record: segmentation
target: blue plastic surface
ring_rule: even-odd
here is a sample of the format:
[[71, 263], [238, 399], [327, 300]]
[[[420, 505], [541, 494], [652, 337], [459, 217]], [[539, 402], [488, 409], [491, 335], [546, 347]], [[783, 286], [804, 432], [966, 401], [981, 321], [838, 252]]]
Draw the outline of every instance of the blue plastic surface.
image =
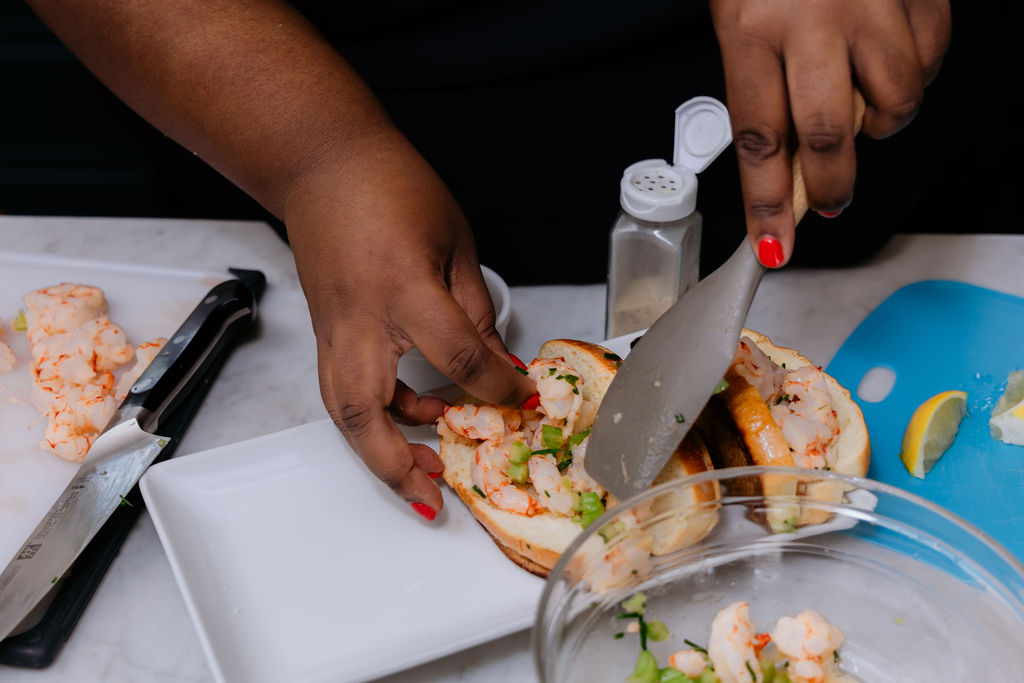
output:
[[[992, 438], [988, 421], [1011, 371], [1024, 368], [1024, 299], [963, 283], [950, 281], [922, 281], [901, 288], [877, 307], [846, 340], [826, 370], [853, 394], [864, 413], [872, 444], [872, 458], [868, 477], [901, 488], [939, 504], [985, 531], [1012, 553], [1024, 561], [1024, 447], [1005, 444]], [[916, 407], [933, 395], [953, 388], [967, 392], [967, 411], [953, 444], [922, 481], [910, 476], [899, 457], [903, 433]], [[877, 365], [888, 368], [897, 374], [892, 390], [882, 401], [871, 404], [856, 394], [864, 374]]]

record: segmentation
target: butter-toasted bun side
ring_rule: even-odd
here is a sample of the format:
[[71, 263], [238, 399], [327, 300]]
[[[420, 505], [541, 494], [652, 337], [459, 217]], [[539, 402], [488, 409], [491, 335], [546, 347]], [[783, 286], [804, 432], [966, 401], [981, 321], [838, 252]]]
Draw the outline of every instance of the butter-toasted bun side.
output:
[[[792, 451], [762, 394], [738, 372], [734, 364], [726, 376], [728, 386], [711, 400], [698, 421], [697, 427], [711, 448], [713, 461], [720, 467], [751, 465], [800, 466], [794, 459]], [[829, 469], [847, 475], [866, 476], [870, 460], [870, 441], [862, 412], [847, 390], [828, 374], [822, 372], [830, 407], [834, 412], [838, 427], [833, 446], [836, 458]], [[750, 330], [744, 330], [742, 337], [750, 340], [777, 366], [787, 371], [816, 366], [797, 351], [775, 345], [766, 336]], [[835, 502], [842, 500], [843, 491], [838, 482], [823, 481], [799, 486], [799, 494], [805, 498]], [[769, 495], [797, 495], [798, 483], [789, 477], [762, 477], [761, 491]], [[824, 522], [830, 514], [807, 504], [801, 508], [795, 523], [800, 525]]]
[[[441, 431], [440, 456], [445, 466], [443, 477], [504, 553], [515, 563], [539, 576], [546, 576], [563, 552], [582, 530], [581, 524], [568, 516], [548, 511], [527, 515], [500, 508], [474, 488], [472, 469], [476, 451], [482, 442]], [[564, 363], [575, 370], [583, 380], [579, 387], [583, 397], [597, 409], [621, 361], [617, 356], [600, 345], [574, 340], [558, 339], [546, 342], [538, 352], [538, 359], [564, 359]], [[652, 552], [659, 554], [701, 539], [712, 528], [717, 517], [705, 515], [675, 516], [654, 526], [651, 541]], [[698, 435], [694, 435], [678, 448], [655, 483], [710, 470], [712, 465], [708, 451]], [[718, 497], [718, 491], [715, 487], [689, 488], [668, 494], [655, 501], [656, 512], [681, 504], [695, 505]], [[616, 502], [610, 494], [605, 494], [605, 506], [613, 506]], [[468, 395], [456, 404], [475, 403]]]

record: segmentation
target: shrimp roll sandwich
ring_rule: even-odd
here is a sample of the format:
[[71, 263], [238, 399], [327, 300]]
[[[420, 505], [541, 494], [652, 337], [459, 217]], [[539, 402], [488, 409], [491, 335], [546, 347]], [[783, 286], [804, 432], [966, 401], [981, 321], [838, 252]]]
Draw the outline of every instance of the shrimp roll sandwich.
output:
[[[537, 384], [537, 394], [519, 407], [485, 405], [467, 396], [447, 409], [438, 422], [440, 456], [445, 465], [444, 478], [509, 559], [537, 575], [546, 576], [561, 554], [581, 531], [617, 501], [583, 469], [591, 424], [622, 359], [605, 348], [588, 342], [561, 339], [545, 342], [536, 359], [523, 369]], [[637, 562], [699, 540], [713, 527], [717, 517], [713, 512], [709, 515], [682, 515], [657, 524], [636, 551]], [[710, 453], [695, 429], [680, 445], [654, 483], [675, 479], [712, 469]], [[690, 497], [686, 500], [657, 498], [655, 505], [666, 507], [698, 504], [718, 497], [717, 489], [691, 487], [669, 496]]]
[[[709, 445], [713, 461], [717, 467], [753, 465], [801, 467], [818, 470], [829, 470], [853, 476], [866, 476], [870, 459], [870, 443], [863, 415], [847, 389], [795, 350], [776, 346], [766, 336], [744, 329], [733, 362], [725, 376], [722, 390], [711, 398], [695, 426]], [[788, 477], [764, 476], [760, 482], [760, 490], [751, 493], [839, 502], [844, 492], [838, 482], [822, 481], [805, 484]], [[800, 525], [824, 522], [829, 516], [828, 512], [813, 505], [779, 504], [767, 510], [768, 521], [774, 531], [786, 531]]]

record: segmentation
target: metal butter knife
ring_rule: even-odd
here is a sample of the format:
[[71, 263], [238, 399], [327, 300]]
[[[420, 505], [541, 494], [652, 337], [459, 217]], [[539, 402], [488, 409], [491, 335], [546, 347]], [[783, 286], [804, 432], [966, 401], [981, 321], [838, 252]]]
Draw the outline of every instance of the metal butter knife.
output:
[[262, 287], [262, 274], [255, 271], [234, 271], [239, 279], [226, 281], [211, 289], [133, 386], [101, 435], [97, 438], [75, 476], [0, 576], [0, 641], [12, 632], [59, 580], [125, 498], [146, 469], [169, 443], [169, 438], [158, 435], [166, 417], [172, 415], [198, 385], [224, 346], [230, 343], [255, 320], [257, 295], [252, 289]]
[[[683, 296], [648, 329], [623, 362], [604, 397], [592, 427], [584, 467], [588, 474], [620, 500], [625, 500], [649, 487], [705, 406], [732, 361], [750, 306], [765, 268], [758, 262], [746, 237], [727, 261]], [[795, 222], [800, 223], [808, 208], [798, 150], [793, 159], [793, 210]], [[853, 130], [860, 130], [865, 104], [859, 92], [854, 91]]]

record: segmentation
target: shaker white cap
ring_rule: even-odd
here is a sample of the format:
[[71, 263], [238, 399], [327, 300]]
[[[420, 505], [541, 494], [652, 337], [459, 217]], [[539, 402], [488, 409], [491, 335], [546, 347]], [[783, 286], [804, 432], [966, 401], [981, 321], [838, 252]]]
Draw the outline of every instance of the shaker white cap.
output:
[[679, 106], [675, 113], [675, 147], [672, 165], [661, 159], [651, 159], [634, 163], [625, 170], [620, 185], [620, 203], [623, 210], [638, 219], [654, 222], [667, 222], [681, 219], [693, 213], [696, 207], [697, 177], [732, 141], [731, 127], [726, 106], [714, 98], [701, 96], [691, 99]]

